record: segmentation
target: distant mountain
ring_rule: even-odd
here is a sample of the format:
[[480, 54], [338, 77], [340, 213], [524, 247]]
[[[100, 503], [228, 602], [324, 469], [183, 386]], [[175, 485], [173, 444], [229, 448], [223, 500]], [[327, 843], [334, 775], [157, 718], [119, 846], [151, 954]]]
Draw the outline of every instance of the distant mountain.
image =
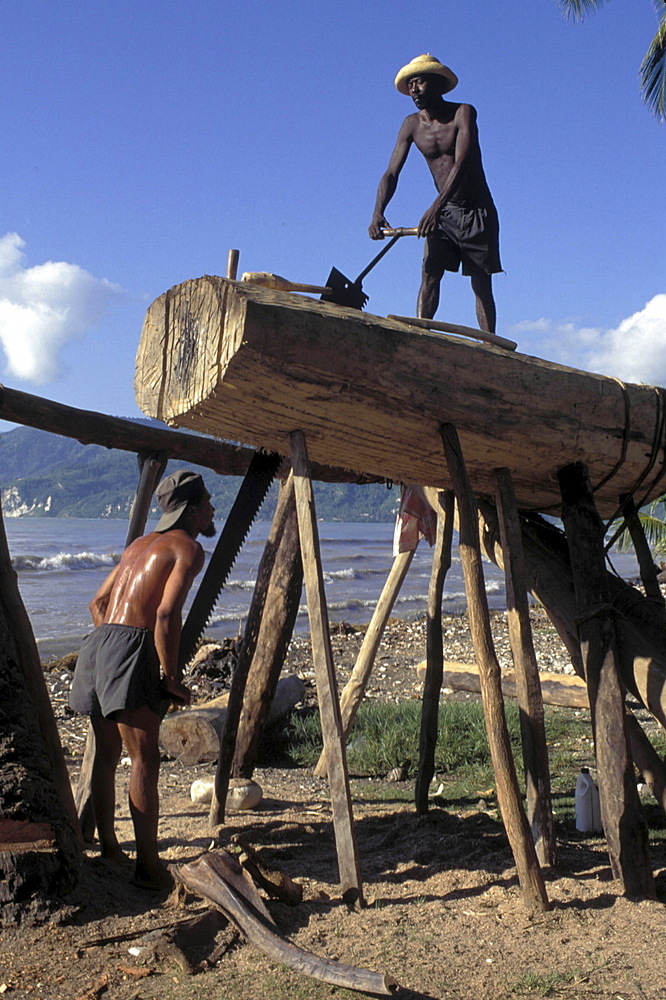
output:
[[[4, 517], [46, 517], [127, 518], [138, 482], [138, 463], [134, 454], [94, 445], [83, 445], [75, 440], [27, 427], [21, 427], [0, 434], [0, 493]], [[400, 498], [398, 488], [390, 491], [383, 485], [326, 484], [316, 482], [314, 486], [317, 517], [325, 521], [392, 521]], [[234, 501], [241, 481], [239, 477], [222, 477], [207, 469], [191, 465], [203, 474], [219, 517], [225, 517]], [[274, 510], [277, 490], [274, 486], [259, 515], [259, 520], [270, 520]], [[166, 469], [170, 471], [186, 463], [172, 461]], [[158, 510], [155, 504], [150, 516], [158, 517]]]

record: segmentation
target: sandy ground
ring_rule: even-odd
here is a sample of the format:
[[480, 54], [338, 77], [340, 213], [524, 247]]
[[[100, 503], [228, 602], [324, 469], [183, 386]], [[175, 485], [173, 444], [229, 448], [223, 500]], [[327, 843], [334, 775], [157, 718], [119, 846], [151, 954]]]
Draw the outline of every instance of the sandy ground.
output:
[[[228, 814], [222, 838], [213, 842], [207, 824], [207, 807], [191, 803], [189, 791], [193, 779], [212, 773], [210, 764], [187, 768], [170, 759], [162, 764], [160, 839], [165, 860], [172, 866], [195, 860], [209, 849], [232, 846], [239, 835], [256, 848], [264, 861], [284, 870], [304, 887], [304, 901], [294, 908], [274, 901], [267, 904], [280, 930], [296, 944], [320, 956], [391, 975], [401, 985], [403, 998], [494, 998], [533, 996], [597, 997], [612, 1000], [666, 997], [660, 942], [666, 923], [663, 901], [635, 902], [625, 899], [612, 878], [603, 842], [561, 829], [557, 869], [545, 873], [552, 910], [531, 916], [524, 906], [511, 853], [496, 812], [464, 803], [453, 813], [434, 797], [428, 816], [415, 816], [412, 782], [352, 779], [352, 794], [366, 907], [351, 913], [340, 900], [328, 786], [306, 770], [262, 768], [255, 775], [265, 792], [260, 808], [250, 813]], [[131, 867], [119, 870], [100, 860], [94, 849], [88, 852], [79, 885], [50, 920], [36, 927], [4, 928], [0, 945], [0, 992], [10, 997], [73, 1000], [112, 996], [120, 1000], [314, 998], [357, 995], [303, 976], [267, 958], [228, 927], [183, 949], [198, 973], [187, 975], [173, 950], [159, 943], [160, 932], [205, 911], [207, 905], [192, 893], [169, 897], [130, 886]], [[396, 623], [383, 642], [369, 696], [402, 699], [420, 695], [414, 667], [423, 657], [423, 624]], [[49, 673], [55, 708], [73, 776], [82, 750], [80, 720], [65, 713], [66, 670]], [[566, 669], [568, 659], [547, 626], [537, 615], [533, 625], [542, 669]], [[332, 640], [342, 682], [352, 663], [361, 637], [340, 627]], [[117, 820], [121, 843], [131, 853], [133, 844], [125, 797], [128, 767], [119, 770]], [[450, 659], [472, 659], [463, 622], [451, 619], [446, 656]], [[299, 671], [307, 680], [311, 668], [307, 640], [296, 639], [286, 669]], [[666, 849], [659, 842], [652, 848], [659, 898], [666, 901]], [[500, 658], [504, 656], [503, 616], [493, 616]], [[207, 681], [201, 681], [201, 696], [208, 694]]]

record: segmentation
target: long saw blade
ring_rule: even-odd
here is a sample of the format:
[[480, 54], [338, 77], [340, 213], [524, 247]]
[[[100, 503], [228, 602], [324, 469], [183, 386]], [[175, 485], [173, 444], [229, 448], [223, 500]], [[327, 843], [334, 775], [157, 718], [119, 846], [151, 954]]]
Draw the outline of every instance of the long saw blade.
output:
[[282, 459], [278, 453], [258, 452], [253, 456], [233, 505], [229, 513], [182, 629], [179, 651], [179, 672], [189, 662], [210, 618], [218, 597], [254, 520], [267, 494]]

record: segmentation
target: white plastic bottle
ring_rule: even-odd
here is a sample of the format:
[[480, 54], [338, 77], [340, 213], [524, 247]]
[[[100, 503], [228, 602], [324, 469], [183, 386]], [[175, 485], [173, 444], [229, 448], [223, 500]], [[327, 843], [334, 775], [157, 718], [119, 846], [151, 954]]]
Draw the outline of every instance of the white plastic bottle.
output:
[[598, 832], [602, 829], [600, 813], [599, 792], [587, 768], [582, 768], [577, 778], [575, 792], [575, 819], [576, 829], [580, 832]]

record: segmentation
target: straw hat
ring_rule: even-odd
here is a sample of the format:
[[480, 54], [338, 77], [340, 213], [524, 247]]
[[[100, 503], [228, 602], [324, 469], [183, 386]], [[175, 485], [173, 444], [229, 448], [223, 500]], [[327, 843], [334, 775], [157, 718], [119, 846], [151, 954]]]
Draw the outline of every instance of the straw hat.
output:
[[395, 79], [395, 85], [398, 91], [409, 97], [407, 81], [413, 76], [429, 74], [444, 77], [442, 93], [446, 93], [452, 90], [458, 83], [458, 78], [451, 70], [429, 54], [423, 54], [413, 59], [399, 71]]

